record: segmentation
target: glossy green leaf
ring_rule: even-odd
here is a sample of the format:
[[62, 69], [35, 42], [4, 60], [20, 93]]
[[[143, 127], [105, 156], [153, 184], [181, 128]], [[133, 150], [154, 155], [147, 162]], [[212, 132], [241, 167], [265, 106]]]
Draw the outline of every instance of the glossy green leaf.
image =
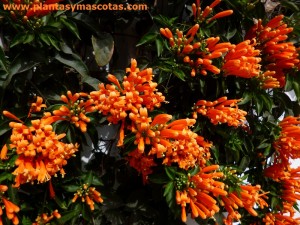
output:
[[139, 40], [139, 41], [136, 46], [136, 47], [146, 44], [153, 42], [156, 40], [159, 34], [155, 32], [150, 32], [146, 34]]
[[174, 69], [173, 72], [174, 75], [180, 79], [180, 80], [185, 81], [186, 74], [185, 76], [185, 74], [182, 70], [178, 69]]
[[65, 25], [66, 28], [70, 31], [80, 40], [79, 32], [77, 27], [76, 23], [75, 23], [72, 21], [66, 18], [62, 17], [60, 17], [61, 22]]
[[168, 177], [172, 180], [174, 180], [176, 175], [176, 169], [173, 167], [165, 166], [165, 171]]
[[60, 62], [68, 66], [73, 68], [81, 75], [82, 75], [84, 79], [87, 75], [88, 76], [89, 72], [87, 67], [79, 56], [74, 54], [70, 55], [71, 54], [57, 53], [54, 58]]
[[59, 219], [58, 220], [60, 224], [67, 224], [67, 222], [74, 218], [77, 218], [80, 212], [80, 209], [73, 209], [75, 210], [70, 210], [60, 214], [63, 216]]
[[112, 36], [108, 33], [102, 33], [96, 37], [94, 36], [92, 36], [92, 43], [94, 51], [95, 59], [99, 67], [104, 66], [108, 64], [111, 59], [112, 56], [114, 51], [114, 41]]

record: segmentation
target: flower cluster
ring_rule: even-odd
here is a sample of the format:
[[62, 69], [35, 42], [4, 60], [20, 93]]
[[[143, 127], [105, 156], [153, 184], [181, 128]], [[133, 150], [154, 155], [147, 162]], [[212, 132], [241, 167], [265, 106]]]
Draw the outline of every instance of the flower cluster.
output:
[[43, 213], [37, 217], [35, 221], [32, 225], [44, 225], [49, 224], [49, 222], [55, 218], [58, 219], [62, 218], [61, 217], [60, 212], [59, 214], [58, 210], [54, 210], [51, 214], [50, 217], [47, 213]]
[[36, 113], [41, 111], [43, 107], [44, 108], [48, 107], [45, 105], [47, 104], [43, 104], [43, 98], [39, 96], [37, 96], [36, 101], [37, 102], [32, 103], [29, 110], [28, 117], [32, 116], [31, 115], [31, 113]]
[[195, 24], [192, 28], [191, 27], [184, 36], [182, 31], [176, 30], [176, 36], [172, 34], [169, 28], [161, 28], [160, 33], [167, 38], [172, 49], [180, 57], [178, 58], [182, 58], [183, 62], [189, 65], [191, 69], [191, 76], [195, 76], [196, 74], [207, 75], [209, 71], [213, 74], [219, 74], [221, 71], [217, 66], [213, 65], [213, 60], [221, 57], [235, 46], [228, 42], [222, 43], [218, 43], [220, 39], [219, 37], [212, 37], [199, 41], [194, 39], [197, 32], [199, 28], [199, 24]]
[[204, 219], [212, 217], [215, 213], [219, 212], [220, 208], [217, 204], [217, 197], [222, 196], [226, 196], [227, 192], [224, 190], [225, 184], [218, 180], [223, 177], [223, 172], [215, 172], [220, 167], [217, 165], [210, 165], [200, 169], [200, 172], [193, 176], [190, 176], [188, 179], [187, 185], [182, 187], [177, 185], [176, 196], [176, 203], [181, 206], [181, 218], [183, 222], [187, 222], [187, 204], [189, 204], [189, 208], [191, 212], [192, 218], [200, 217], [200, 218]]
[[[57, 135], [53, 130], [52, 126], [49, 122], [49, 117], [30, 121], [32, 125], [28, 126], [20, 122], [10, 122], [10, 126], [12, 129], [12, 133], [10, 139], [9, 149], [15, 151], [18, 156], [15, 162], [16, 168], [13, 173], [15, 176], [15, 186], [17, 187], [21, 184], [37, 180], [39, 183], [43, 183], [51, 179], [51, 176], [55, 175], [59, 170], [62, 175], [64, 174], [63, 166], [67, 165], [67, 161], [78, 149], [78, 144], [67, 144], [60, 141], [66, 134], [61, 134]], [[6, 155], [8, 148], [6, 145], [2, 148], [1, 159], [6, 159]]]
[[141, 108], [138, 115], [131, 113], [129, 116], [133, 123], [130, 128], [131, 132], [135, 133], [135, 142], [139, 153], [143, 153], [163, 159], [162, 163], [166, 165], [170, 165], [175, 162], [181, 168], [186, 170], [193, 167], [197, 164], [204, 165], [210, 156], [209, 149], [211, 145], [210, 143], [204, 141], [202, 137], [193, 132], [188, 128], [197, 122], [193, 119], [180, 119], [168, 123], [172, 118], [172, 116], [167, 114], [160, 114], [154, 117], [153, 122], [151, 117], [148, 117], [148, 113], [146, 108]]
[[4, 194], [8, 189], [9, 188], [5, 185], [0, 185], [1, 204], [0, 209], [0, 224], [2, 225], [3, 223], [2, 217], [3, 213], [3, 210], [5, 207], [6, 217], [13, 222], [11, 223], [15, 225], [19, 224], [19, 220], [16, 214], [17, 213], [20, 211], [20, 208], [12, 202], [2, 195], [4, 195]]
[[127, 160], [129, 161], [129, 165], [140, 173], [141, 173], [144, 185], [145, 184], [146, 184], [148, 180], [148, 175], [153, 173], [153, 171], [151, 167], [154, 167], [158, 164], [155, 163], [153, 155], [148, 156], [143, 153], [139, 152], [139, 150], [137, 149], [135, 149], [128, 154]]
[[213, 101], [214, 102], [204, 100], [200, 100], [195, 104], [194, 109], [195, 110], [194, 117], [197, 118], [197, 114], [195, 113], [198, 113], [209, 118], [211, 122], [212, 123], [216, 125], [219, 123], [226, 123], [229, 125], [227, 126], [232, 126], [236, 127], [240, 125], [243, 125], [246, 120], [245, 116], [248, 114], [245, 111], [238, 109], [237, 103], [241, 100], [233, 99], [228, 101], [226, 96], [225, 96]]
[[74, 193], [74, 196], [72, 200], [73, 204], [78, 198], [81, 198], [81, 201], [86, 203], [90, 208], [93, 211], [95, 208], [95, 202], [98, 203], [102, 203], [103, 201], [100, 192], [99, 192], [93, 187], [89, 186], [89, 184], [83, 184], [81, 188], [76, 191], [78, 192]]
[[300, 125], [299, 127], [300, 121], [300, 117], [288, 116], [283, 119], [279, 124], [279, 125], [281, 129], [280, 135], [274, 144], [274, 148], [275, 148], [277, 152], [281, 162], [286, 163], [288, 163], [289, 158], [290, 159], [295, 159], [300, 157]]
[[219, 4], [220, 4], [221, 0], [215, 0], [208, 6], [202, 11], [200, 5], [200, 0], [197, 0], [195, 4], [194, 2], [192, 5], [192, 11], [194, 18], [195, 21], [200, 23], [206, 20], [207, 23], [209, 23], [214, 20], [220, 18], [228, 16], [234, 13], [233, 12], [232, 10], [226, 10], [218, 13], [208, 19], [208, 17], [216, 6]]
[[266, 205], [267, 208], [268, 205], [264, 198], [267, 199], [266, 193], [258, 194], [262, 190], [261, 189], [260, 185], [253, 186], [251, 185], [241, 185], [239, 191], [232, 192], [230, 193], [226, 196], [221, 196], [221, 203], [224, 207], [228, 213], [227, 218], [224, 219], [224, 224], [228, 225], [232, 225], [234, 221], [238, 221], [241, 217], [240, 213], [236, 210], [240, 207], [246, 209], [249, 213], [249, 214], [253, 216], [257, 216], [258, 214], [254, 209], [254, 208], [257, 204], [258, 206], [263, 209]]
[[90, 97], [94, 102], [96, 109], [103, 115], [107, 116], [107, 120], [111, 123], [115, 124], [119, 122], [119, 121], [123, 121], [130, 112], [134, 113], [138, 113], [138, 111], [141, 107], [145, 107], [150, 110], [152, 110], [156, 107], [160, 107], [161, 103], [165, 101], [165, 99], [162, 93], [158, 92], [156, 88], [158, 83], [152, 81], [153, 74], [151, 67], [141, 71], [137, 68], [137, 64], [136, 60], [132, 59], [131, 62], [131, 67], [126, 69], [127, 75], [124, 77], [121, 85], [114, 75], [109, 75], [108, 77], [109, 81], [113, 83], [105, 85], [103, 83], [99, 85], [99, 91], [94, 91], [90, 93]]
[[279, 124], [281, 131], [279, 137], [274, 141], [275, 154], [273, 164], [264, 170], [264, 175], [268, 177], [277, 182], [281, 183], [282, 189], [281, 197], [283, 201], [283, 206], [282, 210], [277, 213], [273, 214], [268, 214], [264, 219], [265, 222], [273, 223], [276, 224], [282, 222], [286, 222], [283, 224], [299, 224], [299, 220], [293, 219], [295, 211], [294, 206], [300, 198], [300, 184], [299, 180], [300, 174], [300, 167], [296, 168], [291, 168], [290, 159], [294, 159], [299, 158], [300, 128], [299, 123], [300, 125], [299, 117], [288, 116], [283, 119]]
[[293, 28], [290, 27], [283, 21], [284, 17], [283, 15], [278, 15], [269, 21], [267, 24], [263, 25], [261, 19], [249, 30], [245, 37], [245, 40], [257, 39], [257, 44], [256, 48], [260, 49], [262, 56], [267, 63], [264, 68], [267, 71], [276, 72], [271, 76], [278, 81], [282, 88], [285, 84], [285, 77], [286, 73], [299, 64], [299, 55], [295, 46], [292, 42], [286, 42], [288, 38], [288, 34], [292, 32]]
[[90, 123], [90, 118], [85, 114], [95, 111], [95, 107], [93, 104], [93, 100], [91, 99], [85, 100], [87, 99], [83, 99], [89, 96], [85, 93], [78, 93], [72, 94], [71, 91], [67, 91], [67, 96], [63, 95], [62, 94], [61, 99], [65, 104], [66, 105], [62, 105], [59, 109], [53, 111], [53, 119], [56, 120], [65, 120], [69, 121], [74, 124], [77, 128], [78, 126], [82, 132], [86, 132], [87, 128], [87, 123]]
[[261, 60], [261, 58], [259, 57], [260, 51], [254, 48], [256, 44], [255, 39], [253, 39], [252, 42], [249, 40], [244, 41], [238, 44], [225, 55], [224, 60], [224, 64], [222, 67], [223, 72], [224, 70], [224, 75], [232, 75], [244, 78], [250, 78], [258, 76], [260, 72], [260, 69], [261, 65], [259, 64]]

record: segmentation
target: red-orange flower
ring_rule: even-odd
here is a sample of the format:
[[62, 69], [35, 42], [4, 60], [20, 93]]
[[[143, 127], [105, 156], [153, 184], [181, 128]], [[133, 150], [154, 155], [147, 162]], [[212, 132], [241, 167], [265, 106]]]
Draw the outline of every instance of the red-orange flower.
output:
[[245, 78], [250, 78], [258, 76], [260, 72], [260, 67], [262, 66], [260, 64], [261, 58], [257, 56], [259, 56], [260, 52], [259, 50], [255, 49], [256, 43], [254, 38], [252, 41], [248, 40], [242, 42], [238, 44], [225, 55], [224, 60], [224, 64], [222, 68], [222, 71], [223, 69], [225, 75], [232, 75]]
[[[225, 96], [213, 101], [214, 102], [204, 100], [200, 100], [195, 104], [194, 108], [195, 112], [203, 115], [209, 118], [211, 122], [212, 123], [216, 125], [219, 123], [226, 123], [229, 125], [227, 126], [232, 126], [236, 127], [245, 123], [246, 119], [245, 116], [248, 114], [245, 111], [238, 109], [237, 103], [242, 100], [233, 99], [228, 101], [226, 96]], [[196, 118], [196, 113], [195, 116]]]
[[[214, 216], [220, 209], [217, 204], [217, 197], [227, 195], [227, 192], [224, 190], [225, 184], [217, 180], [223, 177], [223, 172], [215, 172], [220, 167], [217, 165], [210, 165], [200, 169], [200, 172], [195, 175], [188, 178], [187, 186], [185, 187], [178, 186], [176, 192], [176, 203], [181, 206], [181, 218], [184, 223], [187, 219], [187, 211], [190, 211], [193, 218], [199, 217], [203, 219], [206, 219]], [[188, 204], [189, 204], [189, 208], [187, 209]]]
[[53, 211], [50, 216], [46, 213], [43, 213], [37, 217], [34, 223], [31, 224], [33, 225], [44, 225], [49, 224], [50, 221], [54, 219], [54, 218], [59, 219], [61, 218], [61, 216], [57, 209]]
[[90, 123], [90, 118], [85, 114], [95, 111], [94, 101], [92, 99], [88, 99], [86, 100], [82, 98], [87, 97], [87, 93], [76, 93], [72, 95], [71, 91], [67, 91], [67, 96], [63, 95], [61, 96], [61, 100], [67, 105], [62, 105], [58, 110], [54, 110], [53, 113], [55, 120], [65, 120], [70, 121], [70, 122], [75, 124], [76, 127], [79, 127], [82, 132], [86, 132], [87, 128], [87, 123]]
[[95, 202], [98, 203], [102, 203], [103, 201], [100, 192], [99, 192], [93, 187], [88, 184], [83, 184], [81, 188], [76, 191], [78, 192], [74, 193], [74, 196], [72, 200], [73, 204], [78, 198], [78, 197], [81, 198], [81, 201], [86, 203], [90, 208], [93, 211], [95, 208]]
[[284, 17], [283, 15], [278, 15], [269, 21], [267, 24], [263, 25], [262, 20], [258, 20], [258, 22], [246, 33], [245, 40], [250, 40], [254, 38], [257, 40], [257, 48], [261, 50], [262, 57], [267, 62], [263, 69], [276, 72], [272, 77], [276, 79], [280, 83], [280, 87], [283, 87], [285, 84], [285, 76], [291, 69], [296, 68], [299, 63], [299, 53], [293, 42], [287, 42], [288, 36], [294, 29], [290, 27], [283, 21]]
[[130, 166], [137, 170], [137, 171], [142, 175], [143, 183], [146, 184], [148, 180], [148, 175], [153, 173], [152, 167], [156, 166], [157, 165], [154, 160], [154, 156], [153, 155], [149, 155], [151, 156], [142, 153], [137, 149], [133, 150], [135, 151], [130, 152], [126, 158], [128, 161]]
[[261, 208], [267, 207], [268, 205], [265, 199], [267, 199], [266, 193], [264, 193], [260, 194], [261, 189], [260, 185], [253, 186], [251, 185], [242, 185], [240, 186], [241, 190], [237, 192], [232, 192], [230, 193], [226, 196], [221, 196], [221, 203], [224, 207], [228, 213], [227, 217], [224, 220], [224, 224], [228, 225], [232, 225], [234, 221], [238, 221], [241, 217], [237, 210], [238, 208], [242, 208], [246, 209], [249, 213], [249, 214], [253, 216], [257, 216], [258, 215], [254, 208], [257, 205]]
[[[18, 157], [15, 162], [16, 168], [13, 173], [15, 176], [15, 186], [17, 187], [21, 184], [29, 182], [33, 182], [36, 180], [40, 183], [48, 181], [51, 177], [53, 175], [60, 171], [63, 176], [64, 174], [63, 166], [67, 165], [67, 161], [78, 149], [78, 144], [67, 144], [60, 141], [65, 135], [65, 134], [56, 135], [51, 125], [47, 123], [48, 118], [38, 120], [32, 120], [30, 126], [27, 126], [21, 123], [13, 122], [9, 124], [12, 129], [12, 133], [10, 139], [9, 149], [14, 149]], [[5, 160], [6, 155], [1, 151], [1, 158]], [[3, 151], [7, 152], [7, 149]]]
[[300, 121], [300, 117], [288, 116], [283, 119], [279, 124], [279, 126], [281, 129], [279, 137], [276, 139], [273, 145], [276, 150], [276, 158], [282, 163], [286, 165], [289, 165], [289, 160], [292, 159], [296, 159], [300, 157], [300, 125], [299, 127]]
[[39, 96], [37, 96], [36, 102], [32, 103], [30, 108], [28, 116], [30, 117], [31, 113], [41, 112], [39, 111], [43, 110], [41, 109], [47, 107], [46, 104], [43, 104], [43, 98]]
[[0, 197], [1, 195], [0, 204], [1, 202], [0, 209], [0, 224], [3, 224], [2, 219], [3, 213], [3, 209], [5, 209], [6, 217], [13, 222], [11, 223], [15, 225], [19, 224], [19, 220], [16, 214], [20, 211], [20, 207], [16, 205], [5, 197], [4, 196], [5, 193], [8, 189], [9, 188], [5, 185], [0, 185]]
[[123, 77], [123, 82], [119, 82], [114, 75], [109, 74], [108, 79], [112, 84], [103, 85], [103, 83], [99, 85], [99, 91], [94, 91], [90, 93], [90, 97], [94, 100], [95, 105], [98, 111], [102, 114], [106, 116], [108, 121], [115, 124], [119, 122], [124, 120], [130, 112], [131, 112], [136, 114], [141, 107], [145, 107], [150, 110], [152, 110], [156, 107], [160, 107], [161, 103], [165, 101], [165, 99], [162, 93], [158, 92], [156, 88], [158, 83], [152, 81], [153, 76], [151, 67], [141, 71], [137, 68], [137, 64], [136, 60], [132, 59], [131, 63], [131, 67], [126, 69], [127, 75]]

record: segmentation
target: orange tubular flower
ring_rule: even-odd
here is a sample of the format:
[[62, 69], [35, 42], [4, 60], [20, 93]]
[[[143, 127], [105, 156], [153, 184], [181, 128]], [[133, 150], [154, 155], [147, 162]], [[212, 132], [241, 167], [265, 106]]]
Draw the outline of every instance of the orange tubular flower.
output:
[[213, 124], [216, 125], [219, 123], [226, 123], [229, 125], [227, 126], [232, 126], [236, 127], [242, 125], [243, 125], [246, 120], [245, 116], [246, 116], [247, 112], [244, 111], [239, 109], [238, 108], [237, 103], [242, 100], [238, 100], [235, 99], [231, 100], [227, 100], [227, 96], [224, 96], [212, 102], [204, 100], [200, 100], [195, 104], [194, 108], [195, 112], [202, 114], [204, 116], [208, 117]]
[[176, 200], [177, 204], [181, 206], [181, 218], [183, 222], [187, 222], [186, 221], [187, 204], [189, 204], [189, 208], [191, 212], [192, 218], [201, 217], [199, 218], [206, 219], [212, 217], [220, 210], [217, 204], [217, 200], [214, 198], [227, 195], [227, 192], [224, 190], [225, 184], [217, 180], [223, 177], [223, 173], [213, 171], [219, 168], [218, 164], [205, 167], [201, 169], [199, 173], [193, 176], [189, 177], [188, 182], [188, 186], [185, 187], [177, 186], [176, 195]]
[[263, 69], [276, 72], [272, 77], [276, 79], [279, 83], [280, 87], [284, 87], [285, 83], [285, 74], [295, 68], [299, 65], [299, 54], [296, 48], [292, 42], [286, 42], [288, 36], [293, 30], [293, 28], [287, 26], [287, 24], [283, 22], [284, 17], [283, 15], [279, 15], [271, 19], [264, 27], [262, 24], [262, 20], [258, 20], [257, 24], [254, 25], [248, 32], [245, 37], [245, 39], [250, 39], [256, 38], [257, 42], [257, 48], [261, 50], [262, 56], [266, 62], [266, 64]]
[[55, 218], [57, 219], [61, 218], [61, 216], [59, 212], [57, 211], [59, 210], [55, 210], [51, 213], [50, 217], [47, 213], [43, 213], [37, 217], [35, 221], [37, 221], [32, 224], [32, 225], [36, 225], [49, 224], [49, 222]]
[[65, 120], [70, 121], [70, 122], [75, 124], [76, 127], [79, 127], [82, 132], [86, 132], [87, 128], [87, 123], [89, 123], [91, 119], [87, 117], [86, 114], [95, 111], [94, 101], [92, 99], [84, 100], [79, 98], [83, 98], [88, 96], [84, 93], [75, 93], [74, 95], [69, 91], [68, 90], [67, 95], [67, 96], [63, 95], [61, 96], [61, 100], [67, 105], [63, 105], [57, 110], [53, 110], [53, 114], [57, 121], [58, 120]]
[[256, 211], [254, 210], [254, 206], [257, 205], [262, 209], [266, 206], [268, 206], [267, 202], [264, 200], [268, 198], [265, 193], [260, 194], [258, 193], [262, 190], [261, 189], [260, 185], [253, 186], [249, 185], [240, 185], [241, 191], [237, 193], [238, 192], [233, 192], [229, 194], [226, 196], [221, 196], [221, 203], [224, 207], [227, 210], [228, 214], [227, 218], [224, 219], [224, 223], [227, 225], [232, 225], [233, 221], [238, 221], [241, 217], [241, 216], [237, 211], [238, 208], [241, 207], [245, 208], [249, 213], [249, 214], [253, 216], [257, 216], [258, 215]]
[[284, 162], [289, 160], [287, 159], [295, 159], [300, 157], [300, 125], [299, 127], [300, 121], [300, 117], [297, 117], [289, 116], [285, 118], [279, 123], [281, 130], [279, 138], [275, 141], [274, 146], [278, 153], [279, 153], [279, 156]]
[[167, 30], [168, 28], [163, 29], [162, 27], [160, 30], [161, 34], [169, 39], [170, 46], [183, 62], [187, 64], [191, 67], [191, 76], [194, 76], [199, 73], [206, 76], [209, 71], [213, 74], [220, 74], [220, 69], [213, 64], [213, 59], [219, 58], [221, 57], [230, 50], [236, 47], [229, 42], [216, 44], [221, 38], [209, 38], [200, 42], [195, 42], [194, 37], [197, 32], [199, 28], [199, 24], [195, 24], [194, 26], [189, 29], [184, 36], [182, 31], [176, 30], [176, 35], [172, 35], [170, 39]]
[[135, 150], [129, 153], [127, 159], [129, 161], [129, 165], [135, 169], [140, 173], [141, 173], [143, 179], [143, 183], [146, 184], [148, 180], [148, 175], [153, 173], [152, 167], [156, 166], [157, 165], [154, 161], [154, 156], [149, 156], [142, 153], [137, 149], [135, 149]]
[[1, 197], [0, 202], [1, 203], [0, 208], [0, 224], [4, 224], [2, 222], [3, 209], [5, 208], [6, 216], [8, 219], [12, 221], [12, 224], [17, 225], [19, 224], [19, 220], [16, 214], [17, 213], [20, 211], [20, 208], [12, 202], [2, 195], [4, 195], [4, 194], [8, 189], [9, 188], [5, 185], [0, 185], [0, 192]]
[[94, 91], [90, 93], [91, 100], [93, 99], [97, 110], [104, 115], [107, 116], [107, 120], [111, 123], [116, 124], [119, 122], [124, 120], [130, 112], [136, 114], [141, 107], [145, 107], [150, 110], [152, 110], [156, 107], [160, 107], [161, 103], [165, 101], [164, 96], [159, 92], [156, 91], [157, 83], [152, 81], [153, 76], [151, 67], [142, 71], [137, 68], [137, 64], [136, 60], [132, 59], [131, 62], [131, 67], [126, 69], [127, 75], [128, 76], [124, 76], [122, 83], [119, 83], [115, 76], [109, 74], [108, 79], [114, 84], [106, 84], [108, 85], [100, 84], [99, 87], [100, 91]]
[[249, 40], [244, 41], [238, 44], [232, 49], [228, 52], [224, 58], [224, 64], [222, 68], [223, 71], [224, 69], [224, 75], [232, 75], [240, 77], [247, 78], [257, 77], [259, 74], [261, 65], [258, 63], [262, 60], [258, 56], [261, 52], [253, 47], [256, 45], [255, 39], [253, 39], [252, 42]]
[[76, 191], [78, 192], [74, 193], [74, 196], [72, 200], [73, 204], [80, 196], [82, 202], [84, 202], [89, 206], [92, 211], [95, 209], [95, 202], [98, 203], [103, 203], [103, 200], [100, 193], [93, 187], [89, 186], [89, 184], [83, 184], [81, 188]]
[[200, 23], [206, 19], [208, 24], [210, 22], [213, 20], [231, 15], [233, 12], [232, 10], [228, 10], [220, 12], [216, 14], [212, 17], [208, 19], [207, 21], [207, 18], [216, 6], [221, 3], [221, 0], [214, 0], [213, 2], [202, 11], [200, 5], [200, 1], [196, 1], [196, 3], [193, 3], [192, 6], [192, 10], [194, 18], [195, 21]]
[[33, 113], [40, 112], [42, 109], [43, 108], [47, 107], [46, 104], [42, 104], [43, 100], [43, 98], [39, 96], [37, 96], [36, 102], [31, 104], [31, 105], [28, 116], [29, 118], [32, 112]]
[[[40, 120], [32, 120], [30, 126], [26, 126], [22, 123], [12, 122], [9, 124], [12, 129], [12, 133], [10, 139], [9, 149], [14, 149], [18, 157], [15, 162], [16, 168], [13, 173], [15, 176], [15, 186], [18, 187], [23, 183], [32, 182], [36, 180], [40, 183], [50, 180], [53, 175], [60, 171], [62, 175], [65, 174], [62, 167], [67, 164], [67, 160], [78, 150], [78, 144], [66, 144], [60, 141], [65, 135], [65, 134], [56, 135], [51, 125], [46, 123], [47, 119], [42, 119]], [[2, 152], [0, 157], [5, 158], [5, 156]]]
[[273, 213], [275, 214], [270, 213], [266, 214], [267, 215], [263, 218], [263, 222], [266, 224], [275, 225], [299, 225], [300, 223], [300, 218], [294, 218], [279, 212], [280, 213]]

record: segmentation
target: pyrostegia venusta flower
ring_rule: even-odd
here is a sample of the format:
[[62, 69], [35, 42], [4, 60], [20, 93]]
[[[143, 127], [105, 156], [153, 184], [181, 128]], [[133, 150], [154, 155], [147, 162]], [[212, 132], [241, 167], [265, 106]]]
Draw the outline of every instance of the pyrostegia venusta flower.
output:
[[74, 193], [74, 196], [72, 200], [73, 204], [79, 197], [83, 203], [84, 202], [89, 206], [92, 211], [95, 209], [95, 202], [98, 203], [102, 203], [103, 201], [100, 192], [99, 192], [93, 187], [88, 184], [84, 184], [83, 183], [82, 188], [78, 189], [76, 193]]
[[167, 114], [160, 114], [153, 118], [153, 122], [148, 116], [146, 108], [141, 108], [139, 114], [131, 113], [129, 117], [133, 122], [131, 127], [131, 131], [136, 134], [136, 138], [135, 143], [138, 147], [139, 153], [144, 153], [147, 144], [151, 149], [144, 154], [154, 155], [158, 158], [163, 158], [163, 164], [169, 165], [176, 162], [180, 168], [187, 169], [195, 166], [196, 163], [203, 165], [210, 156], [209, 151], [211, 144], [204, 141], [202, 137], [191, 131], [189, 127], [195, 124], [195, 119], [182, 119], [173, 121], [168, 123], [172, 118], [172, 116]]
[[200, 5], [200, 0], [197, 0], [195, 4], [194, 2], [192, 5], [192, 11], [194, 18], [195, 21], [200, 23], [203, 21], [207, 20], [207, 23], [211, 22], [213, 20], [231, 15], [234, 12], [231, 10], [226, 10], [218, 13], [208, 19], [208, 17], [211, 13], [213, 10], [213, 8], [220, 4], [221, 0], [215, 0], [208, 6], [202, 11]]
[[194, 76], [199, 73], [206, 76], [208, 72], [215, 74], [219, 74], [220, 70], [217, 66], [213, 65], [213, 59], [221, 57], [227, 52], [235, 46], [228, 42], [224, 43], [217, 43], [220, 39], [219, 37], [215, 38], [209, 38], [205, 40], [198, 41], [194, 40], [195, 35], [200, 25], [196, 24], [191, 28], [190, 28], [184, 36], [182, 31], [176, 30], [176, 35], [173, 35], [169, 28], [161, 28], [160, 31], [162, 35], [166, 37], [169, 41], [171, 48], [178, 57], [191, 67], [191, 76]]
[[58, 110], [54, 110], [53, 113], [55, 120], [65, 120], [70, 121], [70, 122], [75, 124], [76, 127], [79, 127], [82, 132], [86, 132], [87, 128], [87, 122], [88, 124], [90, 122], [90, 118], [86, 116], [86, 114], [95, 111], [95, 107], [93, 103], [94, 103], [92, 99], [83, 100], [85, 99], [82, 98], [87, 97], [87, 93], [76, 93], [72, 95], [71, 91], [67, 91], [67, 96], [63, 95], [61, 96], [61, 100], [67, 105], [62, 105]]
[[224, 63], [222, 67], [223, 72], [224, 70], [224, 75], [232, 75], [245, 78], [250, 78], [255, 77], [259, 75], [261, 65], [259, 63], [262, 59], [259, 57], [260, 51], [254, 48], [256, 44], [255, 39], [252, 39], [252, 41], [248, 40], [242, 42], [238, 44], [225, 55], [224, 59]]
[[164, 97], [161, 93], [156, 90], [157, 83], [152, 81], [153, 76], [151, 67], [141, 71], [137, 68], [137, 64], [136, 60], [132, 59], [131, 63], [131, 67], [126, 69], [127, 75], [128, 76], [124, 76], [123, 81], [120, 83], [113, 74], [108, 75], [108, 80], [113, 83], [105, 85], [103, 83], [99, 85], [99, 91], [94, 91], [90, 93], [91, 98], [94, 100], [97, 110], [102, 114], [106, 116], [108, 121], [114, 124], [118, 123], [119, 121], [123, 121], [129, 112], [137, 113], [141, 107], [145, 107], [150, 110], [152, 110], [156, 107], [160, 107], [161, 103], [165, 101]]
[[267, 206], [268, 206], [267, 202], [264, 200], [268, 198], [265, 193], [260, 194], [261, 189], [260, 185], [253, 186], [251, 185], [241, 185], [240, 188], [241, 190], [237, 192], [232, 192], [230, 193], [226, 196], [221, 196], [221, 203], [224, 207], [228, 213], [227, 218], [223, 220], [226, 225], [232, 225], [234, 221], [238, 221], [242, 217], [241, 216], [237, 211], [238, 208], [242, 208], [246, 209], [249, 213], [249, 214], [253, 216], [257, 216], [258, 215], [254, 208], [257, 204], [262, 209]]
[[254, 38], [257, 40], [256, 48], [260, 49], [263, 58], [266, 63], [263, 69], [276, 72], [273, 77], [277, 79], [281, 87], [285, 86], [285, 76], [291, 69], [296, 68], [299, 63], [299, 54], [293, 42], [287, 42], [288, 36], [293, 30], [293, 28], [287, 26], [287, 24], [283, 22], [284, 16], [282, 15], [278, 15], [269, 21], [267, 24], [263, 25], [261, 19], [249, 30], [245, 37], [245, 40], [248, 39], [250, 40]]
[[[48, 118], [42, 120], [32, 120], [30, 126], [27, 126], [22, 123], [12, 122], [9, 124], [12, 129], [12, 133], [10, 139], [9, 149], [14, 149], [18, 157], [15, 162], [16, 168], [13, 173], [15, 176], [15, 186], [17, 187], [21, 184], [37, 180], [40, 184], [47, 181], [54, 175], [59, 171], [64, 176], [64, 171], [62, 167], [66, 165], [68, 160], [78, 149], [78, 144], [67, 144], [60, 141], [65, 135], [65, 134], [56, 135], [52, 127], [48, 122]], [[5, 160], [6, 155], [1, 152], [1, 158]], [[5, 153], [8, 149], [4, 149]]]
[[280, 82], [275, 78], [276, 72], [274, 71], [267, 71], [263, 73], [261, 73], [258, 77], [258, 78], [261, 82], [262, 83], [261, 86], [263, 89], [278, 88], [280, 87]]
[[46, 104], [43, 104], [43, 98], [39, 96], [37, 96], [36, 102], [32, 103], [29, 111], [28, 117], [30, 117], [31, 113], [34, 113], [39, 112], [43, 109], [41, 108], [45, 108], [47, 107]]
[[[238, 109], [237, 103], [242, 100], [233, 99], [229, 100], [228, 101], [226, 96], [225, 96], [213, 101], [214, 102], [204, 100], [200, 100], [195, 104], [194, 108], [195, 112], [196, 112], [205, 116], [209, 118], [211, 122], [212, 123], [216, 125], [219, 123], [226, 123], [229, 125], [227, 126], [232, 126], [236, 127], [240, 125], [243, 125], [246, 120], [245, 116], [248, 113], [242, 110]], [[195, 113], [195, 117], [197, 116]]]
[[51, 214], [50, 217], [47, 213], [43, 213], [37, 217], [34, 223], [31, 224], [34, 225], [44, 225], [49, 224], [49, 222], [55, 218], [58, 219], [62, 218], [61, 217], [60, 212], [59, 214], [58, 210], [54, 210]]
[[[223, 177], [223, 172], [215, 172], [220, 167], [217, 165], [211, 165], [200, 169], [200, 172], [195, 175], [188, 178], [187, 186], [179, 186], [175, 184], [176, 188], [176, 203], [181, 206], [181, 218], [184, 223], [187, 219], [187, 212], [191, 211], [192, 218], [201, 217], [199, 218], [206, 219], [212, 217], [217, 213], [220, 209], [217, 204], [217, 200], [214, 198], [227, 195], [227, 192], [224, 190], [225, 184], [217, 180]], [[189, 204], [189, 208], [187, 209], [188, 204]]]
[[263, 221], [265, 224], [276, 225], [296, 225], [300, 224], [300, 218], [296, 218], [290, 217], [290, 216], [280, 212], [278, 213], [267, 213], [263, 219]]
[[7, 218], [13, 222], [11, 223], [15, 225], [19, 224], [19, 220], [16, 214], [17, 213], [20, 211], [20, 208], [12, 202], [5, 197], [4, 196], [5, 193], [8, 189], [9, 188], [5, 185], [0, 185], [0, 197], [1, 195], [0, 204], [1, 202], [0, 209], [0, 224], [3, 224], [2, 215], [3, 217], [3, 211], [5, 208], [6, 216]]
[[285, 118], [278, 124], [281, 129], [280, 135], [276, 141], [275, 139], [274, 146], [278, 154], [278, 157], [284, 162], [288, 161], [290, 159], [295, 159], [300, 157], [300, 125], [299, 127], [300, 121], [300, 117], [297, 117], [289, 116]]
[[154, 161], [154, 157], [155, 156], [151, 155], [150, 156], [140, 152], [138, 149], [135, 149], [135, 150], [129, 153], [126, 159], [128, 160], [130, 166], [137, 170], [142, 176], [143, 182], [145, 184], [147, 183], [148, 179], [148, 175], [153, 173], [152, 167], [156, 166], [157, 165]]

